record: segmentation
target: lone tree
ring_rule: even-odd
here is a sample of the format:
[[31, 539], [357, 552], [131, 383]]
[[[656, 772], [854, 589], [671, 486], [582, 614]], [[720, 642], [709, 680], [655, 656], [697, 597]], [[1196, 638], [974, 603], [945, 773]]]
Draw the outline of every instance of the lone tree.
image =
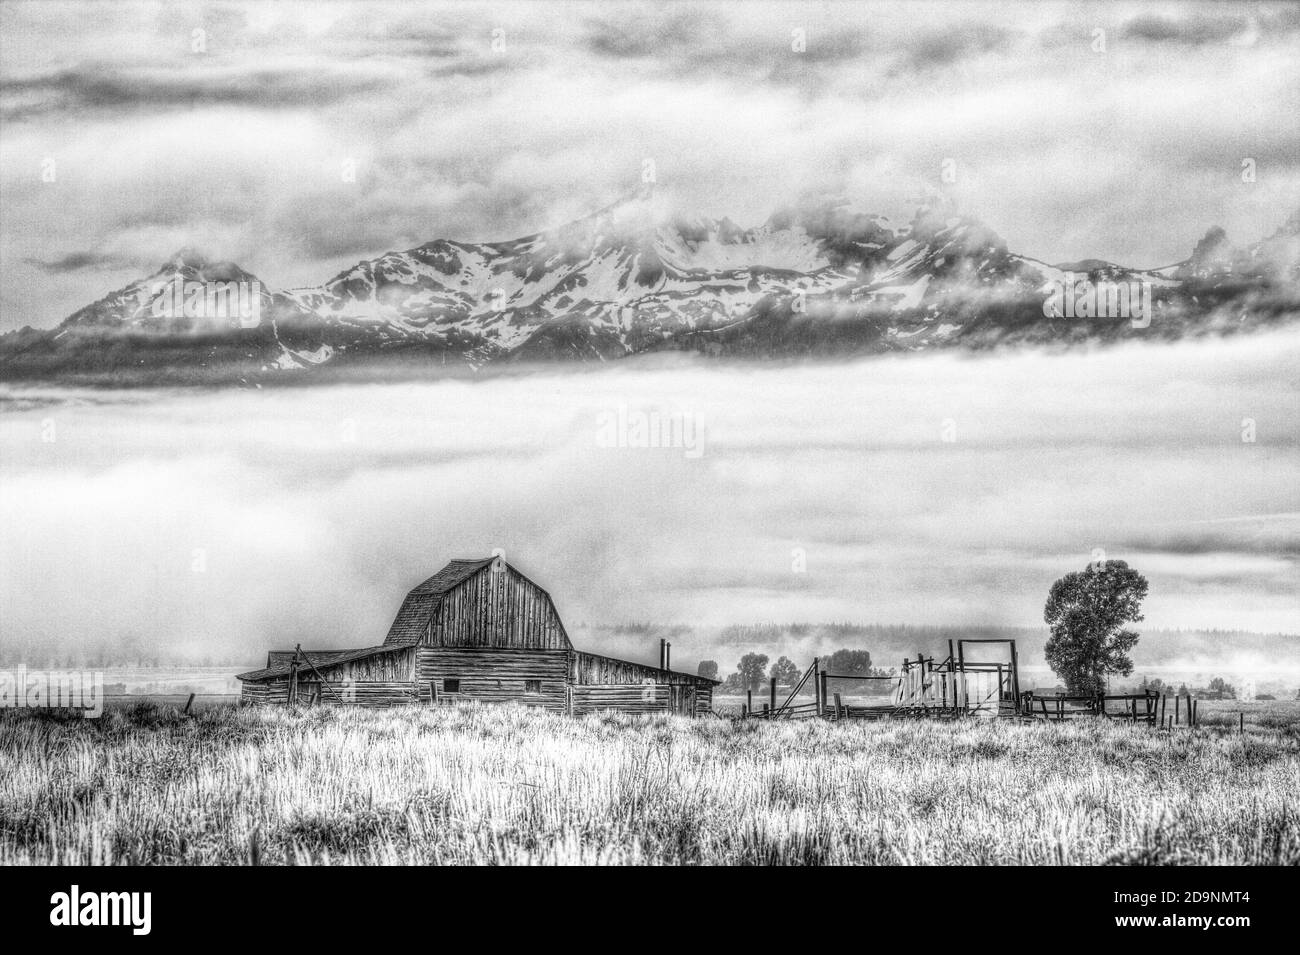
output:
[[1106, 676], [1111, 673], [1128, 677], [1134, 666], [1127, 654], [1138, 641], [1138, 633], [1122, 628], [1125, 623], [1142, 621], [1140, 605], [1148, 592], [1148, 581], [1123, 560], [1093, 562], [1082, 572], [1070, 573], [1052, 585], [1043, 616], [1052, 631], [1045, 648], [1046, 660], [1071, 694], [1092, 695], [1104, 693]]
[[747, 690], [752, 690], [761, 686], [765, 680], [766, 668], [770, 658], [764, 654], [749, 653], [743, 656], [739, 662], [738, 668], [742, 684]]
[[770, 676], [775, 678], [779, 686], [792, 686], [797, 683], [801, 675], [800, 668], [787, 657], [783, 656], [771, 667]]
[[845, 675], [870, 675], [872, 667], [872, 661], [870, 653], [865, 650], [853, 650], [845, 648], [835, 651], [825, 662], [826, 670]]
[[1208, 690], [1212, 693], [1217, 693], [1221, 699], [1236, 699], [1236, 690], [1232, 685], [1227, 683], [1225, 679], [1221, 677], [1216, 677], [1209, 682]]
[[712, 660], [704, 660], [699, 663], [697, 670], [697, 675], [709, 679], [718, 679], [719, 668], [717, 662]]

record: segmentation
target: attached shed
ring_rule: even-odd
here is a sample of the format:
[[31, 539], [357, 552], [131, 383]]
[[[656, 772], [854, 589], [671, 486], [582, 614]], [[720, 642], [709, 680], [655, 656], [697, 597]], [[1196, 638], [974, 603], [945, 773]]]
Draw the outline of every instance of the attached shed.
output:
[[241, 674], [242, 701], [250, 704], [305, 703], [384, 706], [403, 704], [433, 705], [468, 700], [487, 702], [515, 701], [556, 712], [580, 714], [601, 710], [632, 712], [668, 712], [692, 716], [710, 713], [716, 680], [576, 650], [548, 593], [498, 556], [476, 560], [454, 560], [407, 594], [382, 645], [347, 651], [271, 651], [264, 669]]
[[357, 650], [339, 651], [272, 651], [268, 656], [268, 667], [241, 675], [241, 703], [325, 703], [375, 705], [396, 705], [415, 701], [409, 677], [415, 648], [380, 646]]
[[576, 650], [570, 657], [568, 679], [571, 712], [577, 714], [607, 709], [629, 712], [652, 712], [667, 711], [680, 715], [693, 716], [706, 715], [712, 711], [712, 688], [718, 681]]

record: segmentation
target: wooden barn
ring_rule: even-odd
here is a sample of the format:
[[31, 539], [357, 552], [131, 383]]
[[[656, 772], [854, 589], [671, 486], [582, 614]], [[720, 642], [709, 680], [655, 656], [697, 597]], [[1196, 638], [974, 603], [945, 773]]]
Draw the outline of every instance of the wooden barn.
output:
[[700, 715], [711, 712], [714, 680], [670, 670], [662, 647], [659, 667], [626, 661], [575, 649], [548, 593], [499, 557], [476, 560], [454, 560], [408, 593], [381, 645], [355, 650], [272, 650], [263, 669], [240, 674], [242, 702], [251, 704], [430, 705], [471, 700], [486, 702], [515, 701], [560, 713], [581, 714], [602, 710]]

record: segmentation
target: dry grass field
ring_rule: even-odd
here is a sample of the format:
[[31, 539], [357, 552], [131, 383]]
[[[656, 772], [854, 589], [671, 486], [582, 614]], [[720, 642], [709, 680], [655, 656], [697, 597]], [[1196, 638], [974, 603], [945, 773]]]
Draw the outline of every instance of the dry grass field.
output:
[[989, 721], [759, 724], [610, 715], [571, 720], [512, 706], [380, 711], [268, 711], [209, 705], [186, 718], [175, 707], [146, 704], [109, 710], [99, 721], [8, 711], [0, 715], [0, 863], [293, 864], [319, 863], [616, 864], [1300, 864], [1300, 711], [1290, 702], [1255, 713], [1244, 735], [1213, 725], [1171, 733], [1087, 720], [1059, 726]]

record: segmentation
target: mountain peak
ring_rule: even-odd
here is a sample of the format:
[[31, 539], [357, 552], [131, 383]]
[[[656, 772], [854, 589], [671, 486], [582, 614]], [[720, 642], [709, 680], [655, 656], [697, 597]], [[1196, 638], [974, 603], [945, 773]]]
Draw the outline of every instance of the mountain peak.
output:
[[164, 267], [201, 269], [210, 264], [209, 258], [203, 253], [193, 246], [184, 246], [169, 257]]
[[155, 279], [161, 276], [179, 275], [192, 280], [220, 282], [239, 281], [254, 281], [257, 277], [250, 273], [234, 262], [211, 258], [193, 246], [186, 246], [174, 253], [154, 274]]
[[1194, 273], [1203, 273], [1208, 270], [1225, 267], [1230, 264], [1235, 255], [1235, 251], [1222, 226], [1215, 225], [1209, 229], [1197, 243], [1186, 265], [1188, 271]]
[[[1052, 267], [1009, 251], [1000, 236], [940, 195], [921, 200], [909, 224], [898, 227], [844, 195], [805, 194], [755, 228], [686, 212], [677, 197], [646, 185], [573, 221], [521, 238], [484, 244], [441, 239], [358, 263], [322, 285], [275, 293], [232, 262], [212, 259], [191, 245], [177, 250], [156, 274], [136, 281], [73, 314], [49, 337], [50, 349], [67, 349], [69, 367], [81, 367], [103, 336], [121, 330], [172, 336], [202, 332], [204, 344], [192, 361], [214, 360], [210, 337], [230, 334], [220, 361], [254, 362], [263, 370], [313, 366], [345, 351], [362, 360], [398, 349], [405, 355], [458, 356], [473, 366], [500, 359], [528, 361], [560, 356], [603, 360], [644, 351], [675, 348], [741, 353], [799, 354], [811, 350], [907, 351], [1010, 336], [1023, 341], [1055, 340], [1061, 329], [1041, 322], [1043, 286], [1054, 279]], [[1227, 295], [1294, 297], [1300, 286], [1300, 211], [1272, 237], [1242, 249], [1232, 247], [1223, 228], [1209, 229], [1187, 261], [1161, 273], [1161, 295], [1199, 322], [1220, 306], [1221, 296], [1202, 306], [1192, 293], [1211, 286]], [[208, 283], [202, 303], [234, 294], [272, 319], [262, 333], [250, 334], [244, 316], [190, 314], [191, 283]], [[1123, 277], [1131, 271], [1094, 259], [1067, 268]], [[184, 307], [155, 308], [183, 292]], [[129, 352], [133, 366], [155, 352]], [[33, 368], [47, 368], [43, 351]]]

